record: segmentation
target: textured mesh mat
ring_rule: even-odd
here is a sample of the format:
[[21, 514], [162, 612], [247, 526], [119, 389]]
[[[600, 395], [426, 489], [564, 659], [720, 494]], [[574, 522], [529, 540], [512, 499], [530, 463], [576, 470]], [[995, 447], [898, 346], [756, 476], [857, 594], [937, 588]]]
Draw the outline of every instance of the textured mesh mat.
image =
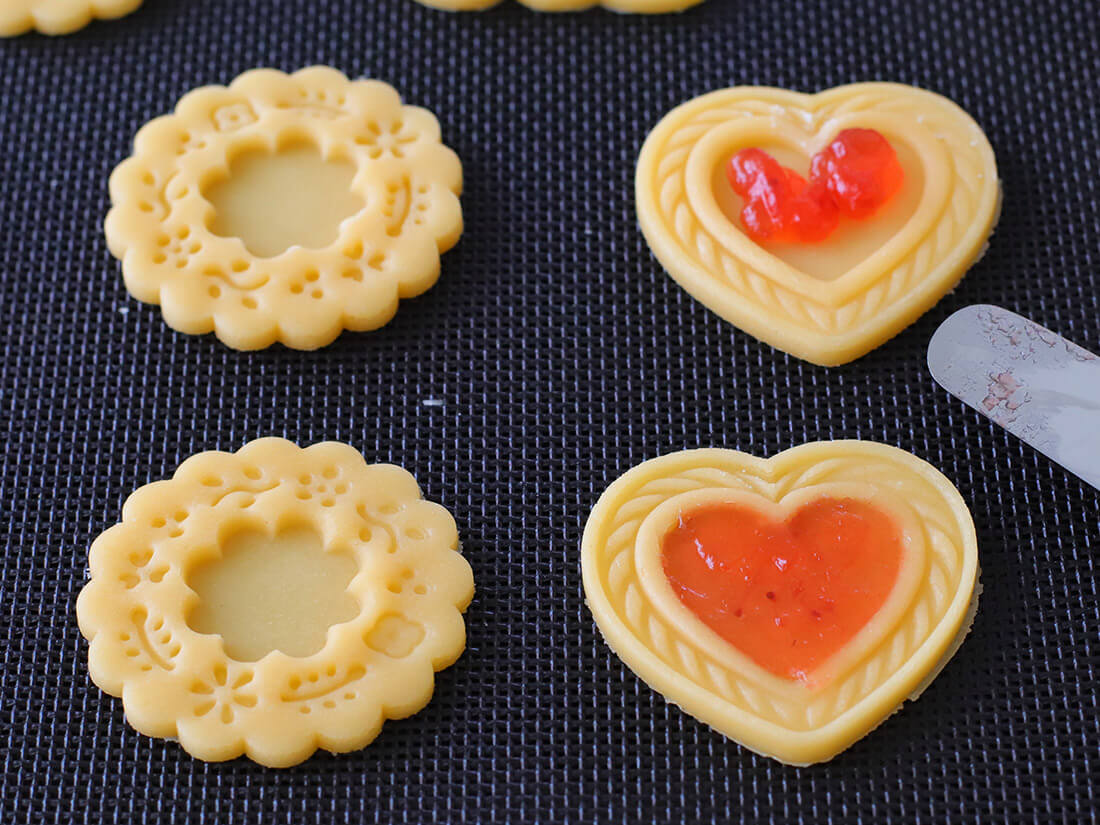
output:
[[[138, 14], [57, 41], [31, 36], [0, 43], [0, 272], [2, 276], [0, 650], [2, 670], [0, 822], [185, 822], [215, 823], [466, 822], [1082, 823], [1098, 819], [1091, 786], [1099, 773], [1098, 494], [938, 390], [924, 367], [924, 348], [938, 321], [975, 301], [1004, 304], [1100, 352], [1100, 108], [1095, 74], [1100, 12], [1095, 0], [1074, 3], [869, 0], [770, 3], [715, 0], [679, 17], [541, 16], [510, 3], [482, 15], [446, 15], [405, 0], [149, 0]], [[455, 515], [479, 588], [468, 614], [469, 650], [438, 678], [434, 701], [413, 719], [390, 723], [369, 749], [339, 758], [321, 753], [293, 770], [272, 771], [243, 760], [212, 766], [189, 758], [175, 743], [145, 739], [125, 725], [120, 702], [93, 688], [73, 611], [92, 538], [118, 518], [126, 495], [200, 449], [233, 449], [264, 434], [350, 441], [371, 460], [401, 463]], [[912, 451], [942, 468], [972, 505], [980, 539], [985, 592], [972, 636], [923, 697], [831, 763], [799, 771], [752, 755], [666, 703], [630, 673], [602, 642], [583, 603], [577, 555], [583, 521], [603, 486], [628, 467], [662, 452], [720, 444], [767, 455], [809, 439], [874, 438]], [[466, 233], [435, 287], [375, 334], [347, 334], [320, 352], [234, 353], [212, 339], [175, 335], [158, 312], [129, 298], [101, 234], [108, 176], [138, 127], [196, 85], [225, 81], [258, 64], [290, 70], [318, 62], [392, 82], [409, 101], [435, 110], [466, 168]], [[868, 78], [910, 82], [950, 95], [985, 127], [997, 152], [1006, 193], [1003, 217], [989, 253], [953, 294], [897, 339], [846, 368], [817, 369], [752, 341], [687, 297], [655, 264], [636, 226], [630, 184], [643, 136], [673, 105], [712, 89], [745, 82], [811, 90]]]

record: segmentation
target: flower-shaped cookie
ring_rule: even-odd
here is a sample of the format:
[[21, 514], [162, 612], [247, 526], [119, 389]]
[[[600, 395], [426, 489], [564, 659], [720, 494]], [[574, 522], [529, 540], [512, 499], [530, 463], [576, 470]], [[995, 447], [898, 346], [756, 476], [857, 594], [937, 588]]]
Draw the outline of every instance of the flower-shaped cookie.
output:
[[[577, 11], [597, 7], [623, 13], [650, 13], [654, 14], [681, 11], [704, 1], [702, 0], [518, 0], [524, 5], [534, 10], [553, 12]], [[488, 9], [498, 4], [502, 0], [417, 0], [423, 4], [448, 11], [468, 11]]]
[[15, 36], [33, 30], [45, 34], [56, 35], [67, 34], [82, 28], [94, 19], [110, 19], [125, 16], [139, 7], [143, 0], [0, 0], [0, 37]]
[[198, 335], [213, 330], [223, 342], [236, 349], [259, 349], [278, 340], [293, 348], [310, 349], [328, 344], [344, 329], [369, 330], [387, 323], [395, 314], [399, 298], [413, 297], [432, 286], [440, 274], [440, 254], [456, 244], [462, 230], [460, 161], [442, 142], [437, 119], [425, 109], [403, 105], [393, 88], [379, 81], [350, 81], [332, 68], [314, 67], [289, 75], [273, 70], [254, 70], [241, 75], [228, 87], [201, 87], [182, 98], [173, 114], [153, 120], [137, 133], [133, 155], [116, 169], [109, 180], [113, 206], [105, 221], [109, 250], [121, 260], [127, 289], [139, 300], [160, 304], [167, 324], [182, 332]]
[[[640, 153], [636, 177], [636, 202], [641, 228], [656, 257], [676, 281], [711, 310], [768, 344], [826, 367], [852, 361], [897, 334], [951, 290], [982, 253], [998, 216], [1000, 189], [993, 149], [977, 124], [956, 104], [938, 95], [902, 84], [860, 83], [810, 95], [763, 87], [739, 87], [707, 94], [673, 110], [653, 130]], [[791, 156], [785, 163], [804, 175], [811, 159], [846, 129], [875, 130], [886, 138], [898, 155], [906, 180], [888, 208], [865, 221], [850, 221], [824, 243], [761, 246], [748, 237], [737, 217], [741, 207], [723, 172], [731, 156], [752, 147]]]
[[938, 673], [968, 632], [977, 604], [977, 544], [971, 516], [954, 486], [928, 463], [898, 449], [868, 442], [839, 441], [808, 444], [764, 460], [726, 449], [689, 450], [648, 461], [628, 471], [603, 493], [589, 517], [582, 542], [582, 573], [587, 601], [608, 644], [643, 680], [687, 712], [754, 751], [796, 765], [828, 760], [868, 733], [908, 699], [915, 699]]
[[122, 521], [97, 537], [90, 554], [91, 579], [78, 598], [77, 613], [81, 630], [90, 641], [89, 670], [98, 687], [123, 699], [127, 719], [138, 731], [154, 737], [177, 737], [188, 753], [205, 760], [226, 760], [242, 754], [269, 766], [288, 766], [307, 758], [318, 747], [338, 753], [362, 748], [377, 735], [385, 718], [404, 718], [425, 706], [433, 692], [433, 672], [453, 664], [466, 646], [462, 612], [474, 594], [471, 569], [459, 552], [455, 523], [446, 509], [422, 499], [413, 477], [397, 466], [367, 465], [353, 447], [329, 442], [303, 449], [276, 437], [251, 442], [234, 454], [206, 452], [186, 460], [171, 479], [139, 488], [125, 503]]

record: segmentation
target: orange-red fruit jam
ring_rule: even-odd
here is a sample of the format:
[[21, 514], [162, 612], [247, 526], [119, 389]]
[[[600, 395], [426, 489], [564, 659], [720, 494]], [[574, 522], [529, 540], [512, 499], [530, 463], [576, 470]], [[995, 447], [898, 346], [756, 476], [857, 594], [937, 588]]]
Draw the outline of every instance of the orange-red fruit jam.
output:
[[794, 171], [782, 166], [772, 157], [760, 149], [745, 149], [732, 158], [727, 169], [727, 176], [735, 192], [746, 201], [740, 217], [751, 235], [757, 241], [786, 242], [816, 242], [825, 239], [836, 228], [839, 213], [822, 184], [816, 183], [809, 184]]
[[882, 607], [897, 580], [903, 554], [903, 540], [891, 515], [859, 499], [826, 497], [807, 503], [781, 523], [742, 504], [715, 504], [681, 514], [678, 523], [663, 538], [661, 550], [664, 573], [681, 602], [716, 633], [772, 674], [809, 682], [811, 673], [850, 641]]
[[900, 189], [904, 179], [904, 172], [891, 145], [879, 132], [867, 129], [849, 129], [841, 132], [827, 147], [812, 158], [809, 182], [758, 148], [744, 149], [732, 157], [725, 171], [731, 187], [745, 202], [740, 217], [748, 235], [757, 242], [786, 243], [815, 243], [827, 239], [837, 227], [841, 214], [857, 219], [869, 218]]
[[834, 202], [843, 214], [856, 219], [865, 219], [871, 216], [899, 190], [904, 180], [904, 172], [894, 150], [888, 141], [877, 131], [868, 129], [849, 129], [843, 131], [823, 150], [811, 160], [811, 180], [825, 186]]

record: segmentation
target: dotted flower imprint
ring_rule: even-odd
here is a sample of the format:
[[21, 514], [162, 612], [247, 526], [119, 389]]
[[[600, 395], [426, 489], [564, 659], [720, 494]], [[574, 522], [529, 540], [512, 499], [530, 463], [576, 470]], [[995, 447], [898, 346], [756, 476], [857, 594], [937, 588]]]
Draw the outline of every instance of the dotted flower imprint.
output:
[[0, 0], [0, 37], [16, 36], [32, 30], [45, 34], [56, 35], [67, 34], [82, 28], [95, 19], [108, 19], [121, 17], [130, 13], [141, 6], [142, 0]]
[[[367, 465], [359, 453], [345, 444], [323, 443], [303, 449], [279, 438], [253, 441], [236, 453], [206, 452], [184, 461], [171, 480], [148, 484], [128, 497], [121, 522], [99, 535], [90, 552], [91, 579], [78, 597], [77, 614], [82, 633], [90, 640], [89, 667], [92, 679], [104, 692], [122, 697], [127, 719], [138, 731], [153, 737], [177, 737], [186, 751], [203, 760], [226, 760], [243, 754], [274, 768], [299, 763], [319, 747], [338, 753], [362, 748], [378, 734], [385, 719], [410, 716], [430, 701], [436, 672], [455, 662], [466, 644], [462, 612], [474, 595], [471, 567], [459, 553], [455, 523], [446, 509], [422, 499], [413, 477], [395, 465]], [[225, 559], [220, 550], [233, 535], [274, 536], [284, 529], [305, 525], [319, 537], [324, 559], [336, 554], [354, 560], [356, 570], [342, 596], [357, 603], [349, 619], [330, 626], [319, 649], [307, 656], [291, 656], [276, 648], [252, 662], [228, 654], [226, 637], [194, 630], [194, 614], [201, 600], [195, 585], [196, 568]], [[233, 581], [232, 598], [249, 583]]]
[[[523, 5], [538, 11], [556, 12], [577, 11], [597, 7], [624, 13], [664, 13], [681, 11], [704, 1], [702, 0], [519, 0]], [[503, 0], [417, 0], [423, 4], [444, 10], [459, 11], [471, 11], [489, 9]]]
[[[424, 292], [438, 280], [441, 254], [457, 243], [463, 228], [459, 198], [463, 174], [458, 156], [441, 143], [439, 123], [427, 109], [403, 105], [395, 89], [377, 80], [351, 81], [334, 69], [314, 66], [291, 75], [268, 69], [248, 71], [226, 87], [205, 87], [182, 97], [174, 113], [149, 122], [135, 137], [134, 154], [116, 169], [109, 180], [112, 204], [105, 226], [109, 249], [121, 262], [127, 290], [141, 301], [160, 304], [167, 324], [189, 335], [214, 331], [225, 344], [238, 349], [260, 349], [278, 340], [295, 349], [313, 349], [330, 343], [343, 329], [362, 331], [385, 325], [396, 312], [398, 301]], [[228, 175], [233, 158], [255, 151], [278, 152], [291, 142], [315, 145], [323, 158], [352, 166], [350, 194], [362, 206], [340, 222], [334, 240], [316, 249], [296, 244], [267, 258], [251, 251], [241, 238], [218, 235], [211, 229], [217, 212], [202, 190], [211, 179]]]

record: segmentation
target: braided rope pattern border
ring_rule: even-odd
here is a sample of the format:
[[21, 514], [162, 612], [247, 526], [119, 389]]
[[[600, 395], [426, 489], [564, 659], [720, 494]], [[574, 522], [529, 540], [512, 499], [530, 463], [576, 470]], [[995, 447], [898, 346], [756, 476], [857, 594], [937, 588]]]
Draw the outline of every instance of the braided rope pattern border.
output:
[[738, 119], [755, 117], [784, 118], [804, 130], [807, 119], [817, 126], [834, 117], [868, 111], [912, 117], [912, 101], [894, 91], [878, 91], [855, 95], [811, 111], [789, 107], [781, 110], [774, 104], [756, 100], [742, 100], [712, 107], [692, 116], [668, 138], [656, 164], [656, 200], [665, 231], [675, 237], [683, 253], [698, 267], [742, 299], [757, 304], [783, 320], [828, 335], [851, 329], [875, 317], [916, 287], [922, 279], [947, 259], [969, 228], [981, 204], [986, 168], [982, 151], [974, 144], [971, 124], [945, 106], [921, 112], [918, 127], [932, 132], [939, 140], [949, 145], [953, 173], [945, 210], [940, 219], [928, 227], [924, 238], [900, 262], [851, 300], [836, 307], [827, 306], [775, 283], [766, 273], [758, 271], [736, 257], [699, 220], [690, 203], [684, 182], [688, 159], [695, 145], [712, 129]]
[[[958, 525], [944, 516], [944, 499], [931, 483], [909, 472], [900, 480], [897, 466], [886, 459], [833, 458], [793, 472], [773, 482], [708, 466], [645, 482], [615, 512], [599, 560], [608, 596], [620, 619], [642, 643], [671, 668], [740, 709], [792, 730], [809, 730], [819, 727], [855, 706], [914, 654], [942, 619], [961, 581], [965, 542]], [[919, 586], [908, 616], [861, 661], [808, 702], [778, 697], [754, 683], [745, 674], [732, 670], [669, 623], [649, 601], [639, 581], [634, 562], [635, 541], [642, 522], [661, 503], [676, 495], [700, 489], [746, 490], [777, 502], [790, 492], [809, 486], [837, 482], [854, 482], [874, 485], [905, 501], [918, 515], [928, 550], [927, 579]]]

